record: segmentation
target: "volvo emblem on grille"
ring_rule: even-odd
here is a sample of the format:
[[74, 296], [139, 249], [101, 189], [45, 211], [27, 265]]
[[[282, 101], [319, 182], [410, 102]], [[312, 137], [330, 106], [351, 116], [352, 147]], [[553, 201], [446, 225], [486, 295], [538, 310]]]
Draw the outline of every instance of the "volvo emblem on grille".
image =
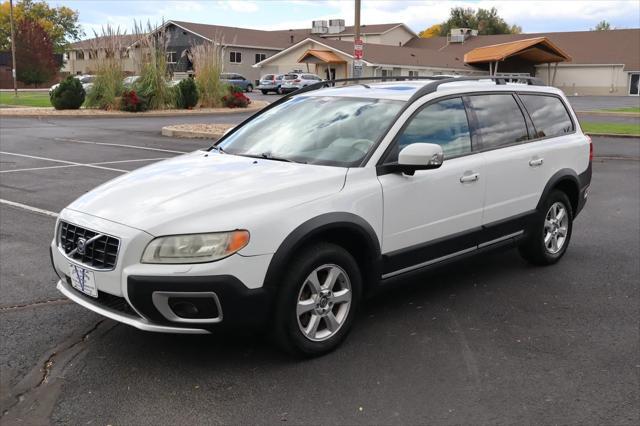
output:
[[77, 253], [84, 256], [86, 248], [87, 244], [87, 240], [84, 238], [81, 237], [77, 239], [76, 245]]

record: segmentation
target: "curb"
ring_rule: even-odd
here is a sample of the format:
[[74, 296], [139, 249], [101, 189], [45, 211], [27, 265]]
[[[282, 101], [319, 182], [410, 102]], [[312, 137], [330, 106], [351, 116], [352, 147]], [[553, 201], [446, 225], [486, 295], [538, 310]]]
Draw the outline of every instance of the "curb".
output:
[[181, 130], [177, 130], [170, 128], [173, 126], [166, 126], [162, 128], [161, 134], [164, 136], [180, 138], [195, 139], [217, 139], [221, 137], [224, 133], [201, 132], [195, 131]]
[[632, 118], [640, 118], [640, 113], [619, 111], [620, 112], [612, 111], [576, 111], [576, 115], [583, 115], [606, 116], [628, 117]]
[[597, 133], [585, 132], [586, 135], [590, 136], [603, 137], [624, 138], [640, 138], [640, 134], [625, 134], [605, 133]]
[[[168, 110], [162, 111], [140, 112], [136, 113], [119, 111], [107, 112], [103, 111], [72, 114], [65, 113], [47, 108], [45, 113], [34, 108], [29, 108], [29, 111], [14, 113], [12, 112], [22, 108], [4, 108], [0, 109], [0, 117], [7, 118], [44, 118], [48, 117], [63, 118], [130, 118], [153, 117], [179, 117], [190, 116], [221, 115], [236, 114], [257, 112], [269, 104], [269, 102], [263, 101], [252, 101], [256, 104], [247, 108], [219, 108], [207, 110]], [[9, 110], [13, 113], [4, 113]], [[79, 111], [87, 111], [86, 109]]]

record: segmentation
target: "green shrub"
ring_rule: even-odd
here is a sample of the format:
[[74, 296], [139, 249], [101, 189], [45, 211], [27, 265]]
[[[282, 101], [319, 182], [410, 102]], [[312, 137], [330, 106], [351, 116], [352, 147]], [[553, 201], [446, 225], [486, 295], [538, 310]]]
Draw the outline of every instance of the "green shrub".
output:
[[120, 97], [124, 89], [123, 81], [124, 75], [119, 65], [109, 64], [99, 64], [97, 75], [92, 85], [88, 91], [87, 96], [87, 106], [97, 108], [108, 110], [118, 109], [120, 102]]
[[181, 81], [176, 87], [176, 104], [178, 108], [185, 109], [190, 109], [196, 106], [199, 97], [197, 88], [195, 82], [193, 78], [188, 78]]
[[59, 84], [50, 94], [50, 100], [55, 109], [59, 110], [68, 109], [79, 109], [85, 100], [85, 91], [79, 79], [69, 76]]

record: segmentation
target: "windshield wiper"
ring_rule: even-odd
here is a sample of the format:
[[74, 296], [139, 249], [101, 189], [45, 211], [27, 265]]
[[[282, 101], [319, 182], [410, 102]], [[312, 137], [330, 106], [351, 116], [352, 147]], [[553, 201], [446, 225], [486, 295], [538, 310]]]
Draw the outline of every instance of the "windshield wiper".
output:
[[264, 152], [259, 155], [249, 154], [236, 154], [234, 155], [238, 155], [251, 158], [266, 159], [275, 161], [279, 161], [293, 163], [303, 164], [307, 164], [306, 162], [302, 161], [298, 161], [282, 157], [273, 156], [273, 155], [267, 152]]
[[226, 154], [226, 151], [222, 150], [224, 149], [216, 145], [212, 145], [211, 148], [222, 154]]

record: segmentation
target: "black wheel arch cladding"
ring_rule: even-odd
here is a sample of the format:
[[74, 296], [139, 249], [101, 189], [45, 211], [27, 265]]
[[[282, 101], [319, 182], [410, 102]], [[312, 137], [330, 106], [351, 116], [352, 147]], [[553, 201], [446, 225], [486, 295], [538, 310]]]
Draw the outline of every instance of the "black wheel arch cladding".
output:
[[318, 241], [333, 242], [345, 248], [355, 259], [361, 269], [364, 289], [377, 285], [381, 276], [381, 252], [380, 245], [377, 235], [371, 225], [361, 217], [351, 213], [343, 212], [335, 212], [320, 215], [306, 221], [293, 230], [282, 242], [272, 258], [265, 277], [264, 287], [272, 291], [277, 290], [279, 281], [287, 266], [288, 261], [306, 245]]

